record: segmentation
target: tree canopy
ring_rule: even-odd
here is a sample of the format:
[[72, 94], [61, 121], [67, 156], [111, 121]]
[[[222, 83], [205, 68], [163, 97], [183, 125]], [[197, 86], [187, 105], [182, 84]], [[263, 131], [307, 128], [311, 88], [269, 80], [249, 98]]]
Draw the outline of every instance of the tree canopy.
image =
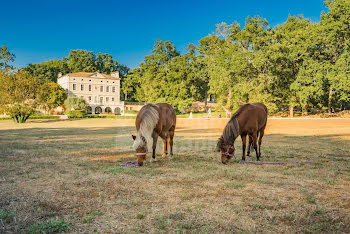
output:
[[266, 104], [271, 112], [297, 107], [306, 113], [311, 107], [322, 110], [327, 108], [330, 113], [336, 109], [343, 109], [350, 106], [350, 56], [350, 0], [328, 0], [324, 2], [328, 9], [328, 13], [322, 12], [320, 22], [314, 22], [302, 16], [291, 16], [282, 24], [271, 28], [267, 20], [259, 16], [247, 17], [244, 27], [236, 22], [230, 24], [224, 23], [218, 24], [215, 32], [201, 39], [197, 47], [191, 44], [185, 54], [181, 55], [170, 41], [156, 40], [152, 54], [147, 56], [138, 68], [132, 69], [123, 83], [124, 87], [123, 91], [128, 99], [140, 101], [155, 102], [165, 101], [171, 103], [179, 110], [189, 106], [192, 101], [201, 101], [208, 98], [207, 93], [216, 97], [219, 103], [229, 108], [235, 108], [240, 102], [262, 102]]

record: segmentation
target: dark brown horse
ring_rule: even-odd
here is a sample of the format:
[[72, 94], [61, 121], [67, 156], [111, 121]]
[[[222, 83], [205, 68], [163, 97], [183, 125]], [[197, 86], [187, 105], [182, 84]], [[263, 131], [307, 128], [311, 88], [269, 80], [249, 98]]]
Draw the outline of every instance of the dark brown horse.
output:
[[156, 104], [148, 104], [142, 107], [137, 116], [135, 123], [137, 132], [136, 136], [132, 135], [134, 142], [133, 147], [136, 151], [138, 165], [142, 166], [143, 162], [147, 159], [146, 158], [147, 153], [153, 149], [152, 156], [152, 161], [155, 161], [155, 151], [157, 143], [158, 136], [162, 137], [163, 143], [163, 156], [166, 156], [168, 152], [168, 144], [170, 147], [170, 159], [174, 158], [173, 157], [173, 139], [175, 130], [176, 122], [176, 114], [172, 106], [166, 103], [160, 103]]
[[[264, 135], [264, 131], [266, 126], [267, 120], [267, 116], [268, 112], [267, 108], [264, 104], [260, 103], [252, 103], [250, 104], [245, 104], [240, 107], [236, 113], [234, 113], [232, 117], [225, 127], [222, 135], [219, 139], [217, 145], [217, 149], [221, 154], [221, 159], [222, 163], [226, 164], [230, 158], [234, 156], [235, 149], [234, 146], [235, 139], [240, 135], [242, 140], [243, 151], [242, 160], [245, 160], [246, 140], [247, 134], [249, 138], [249, 143], [247, 155], [248, 157], [250, 153], [251, 144], [254, 148], [256, 153], [257, 160], [260, 160], [261, 154], [261, 142]], [[259, 149], [257, 146], [258, 136], [259, 138]]]

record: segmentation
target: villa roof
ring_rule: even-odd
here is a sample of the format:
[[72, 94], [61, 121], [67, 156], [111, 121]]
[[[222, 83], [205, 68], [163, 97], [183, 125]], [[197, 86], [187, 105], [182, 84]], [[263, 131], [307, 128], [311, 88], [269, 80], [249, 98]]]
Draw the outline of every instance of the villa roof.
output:
[[104, 74], [96, 72], [77, 72], [75, 73], [68, 73], [63, 75], [62, 77], [64, 76], [77, 77], [94, 78], [100, 79], [103, 78], [111, 79], [116, 80], [120, 80], [120, 78], [118, 77], [114, 77], [110, 75], [106, 74]]

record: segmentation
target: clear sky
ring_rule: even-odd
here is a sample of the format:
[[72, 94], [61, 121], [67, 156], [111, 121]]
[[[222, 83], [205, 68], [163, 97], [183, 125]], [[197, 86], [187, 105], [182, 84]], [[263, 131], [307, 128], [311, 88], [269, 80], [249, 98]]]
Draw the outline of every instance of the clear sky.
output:
[[13, 0], [0, 0], [1, 13], [0, 18], [0, 46], [4, 45], [8, 46], [10, 51], [16, 55], [15, 66], [22, 67], [30, 63], [36, 63], [56, 58], [60, 59], [67, 56], [71, 49], [84, 49], [96, 52], [109, 53], [120, 63], [125, 64], [132, 68], [137, 66], [143, 60], [144, 56], [150, 54], [155, 40], [159, 38], [163, 40], [171, 40], [180, 51], [184, 51], [189, 43], [197, 43], [203, 37], [215, 31], [215, 24], [223, 22], [230, 23], [237, 20], [242, 26], [246, 17], [259, 15], [267, 19], [271, 26], [284, 23], [289, 14], [294, 15], [302, 14], [314, 21], [319, 21], [321, 11], [325, 9], [322, 0], [234, 0], [202, 0], [142, 1], [94, 0], [25, 0], [21, 1]]

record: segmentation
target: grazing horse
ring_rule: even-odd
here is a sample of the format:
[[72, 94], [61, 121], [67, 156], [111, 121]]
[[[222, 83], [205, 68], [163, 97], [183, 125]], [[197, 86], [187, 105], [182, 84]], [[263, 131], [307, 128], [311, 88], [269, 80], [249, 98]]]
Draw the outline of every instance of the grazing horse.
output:
[[162, 137], [163, 145], [163, 156], [166, 156], [168, 152], [168, 144], [170, 147], [170, 159], [174, 158], [173, 157], [173, 139], [175, 130], [176, 122], [176, 114], [172, 106], [166, 103], [160, 103], [156, 104], [148, 104], [142, 107], [137, 116], [135, 123], [137, 132], [136, 136], [132, 135], [134, 142], [133, 147], [136, 151], [138, 165], [142, 166], [146, 158], [147, 153], [153, 149], [152, 156], [152, 161], [155, 161], [155, 152], [158, 136]]
[[[225, 127], [222, 135], [219, 139], [217, 145], [217, 151], [221, 153], [221, 159], [222, 163], [226, 164], [234, 155], [235, 150], [234, 145], [235, 140], [240, 134], [242, 141], [243, 153], [242, 158], [243, 162], [245, 160], [246, 140], [247, 134], [249, 138], [249, 146], [247, 156], [249, 156], [251, 144], [254, 148], [256, 153], [257, 160], [260, 160], [261, 154], [261, 142], [264, 135], [264, 131], [266, 126], [268, 112], [267, 108], [264, 104], [260, 103], [252, 103], [250, 104], [245, 104], [241, 105], [237, 112], [233, 114], [230, 120]], [[259, 138], [259, 149], [257, 146], [258, 136]]]

